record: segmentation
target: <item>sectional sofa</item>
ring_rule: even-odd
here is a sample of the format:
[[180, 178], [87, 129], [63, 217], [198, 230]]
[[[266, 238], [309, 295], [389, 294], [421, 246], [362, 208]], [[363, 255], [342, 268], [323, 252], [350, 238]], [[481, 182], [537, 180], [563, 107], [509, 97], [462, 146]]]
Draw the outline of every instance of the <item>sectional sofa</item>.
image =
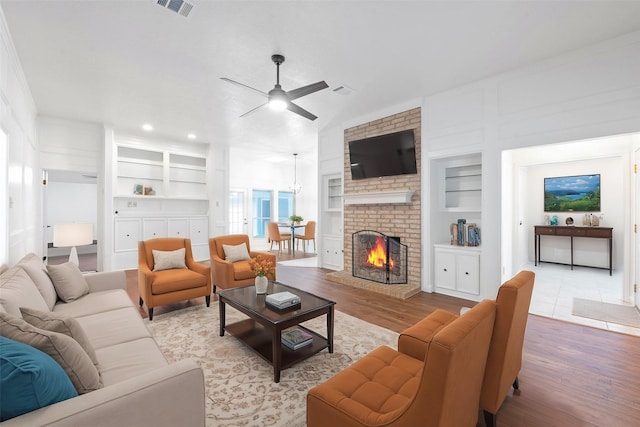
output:
[[[47, 342], [51, 341], [51, 332], [32, 331], [32, 326], [24, 325], [34, 314], [44, 319], [76, 319], [88, 341], [86, 353], [95, 366], [99, 382], [76, 396], [11, 418], [3, 422], [2, 426], [79, 426], [83, 425], [100, 426], [134, 425], [139, 426], [205, 426], [205, 399], [203, 370], [191, 358], [172, 364], [167, 362], [126, 291], [125, 272], [106, 272], [78, 276], [79, 272], [68, 265], [47, 268], [36, 254], [28, 254], [13, 267], [4, 269], [0, 277], [0, 330], [3, 342], [25, 346], [22, 334], [44, 337]], [[0, 384], [3, 393], [11, 393], [5, 384]], [[9, 364], [5, 360], [3, 370], [3, 381]], [[1, 402], [11, 402], [8, 394]]]

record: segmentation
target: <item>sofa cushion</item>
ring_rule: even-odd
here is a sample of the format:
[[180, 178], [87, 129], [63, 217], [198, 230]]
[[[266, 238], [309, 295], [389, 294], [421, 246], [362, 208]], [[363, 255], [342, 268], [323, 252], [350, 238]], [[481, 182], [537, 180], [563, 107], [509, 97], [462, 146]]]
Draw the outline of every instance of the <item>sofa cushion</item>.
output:
[[52, 280], [58, 296], [65, 302], [73, 301], [89, 293], [89, 288], [87, 283], [78, 267], [72, 263], [69, 262], [58, 265], [48, 265], [47, 269]]
[[0, 325], [1, 335], [34, 347], [48, 354], [64, 369], [79, 394], [87, 393], [102, 387], [102, 381], [96, 368], [87, 354], [75, 340], [63, 334], [48, 331], [34, 327], [22, 319], [8, 314], [0, 313]]
[[20, 267], [14, 266], [0, 276], [0, 303], [8, 314], [19, 317], [21, 316], [19, 308], [24, 307], [32, 308], [38, 310], [45, 311], [49, 310], [47, 304], [34, 283], [26, 272]]
[[121, 382], [130, 378], [138, 376], [167, 365], [167, 361], [159, 348], [153, 338], [142, 338], [136, 340], [115, 345], [96, 350], [97, 355], [102, 369], [102, 376], [105, 386], [109, 386]]
[[[98, 350], [102, 348], [142, 338], [151, 338], [151, 334], [143, 322], [137, 308], [130, 306], [128, 307], [99, 313], [91, 315], [84, 316], [77, 319], [81, 326], [85, 330], [94, 349]], [[102, 372], [102, 365], [100, 369]]]
[[249, 261], [240, 261], [233, 264], [234, 272], [234, 280], [242, 280], [254, 278], [256, 275], [254, 271], [251, 268]]
[[59, 302], [54, 308], [53, 312], [61, 314], [79, 319], [80, 317], [132, 306], [131, 300], [125, 291], [121, 289], [90, 293], [77, 300], [67, 303]]
[[154, 273], [154, 277], [151, 286], [151, 290], [154, 295], [201, 287], [206, 285], [207, 281], [207, 277], [192, 270], [184, 269], [173, 269]]
[[181, 248], [173, 251], [168, 251], [152, 250], [154, 261], [154, 266], [153, 271], [159, 271], [173, 269], [186, 269], [185, 258], [186, 250], [185, 248]]
[[42, 261], [36, 254], [30, 253], [22, 258], [17, 264], [20, 267], [25, 270], [34, 283], [41, 294], [50, 310], [52, 310], [58, 298], [52, 281], [47, 271], [46, 265]]
[[0, 336], [0, 390], [5, 391], [0, 394], [0, 422], [37, 409], [77, 396], [78, 394], [69, 378], [58, 363], [45, 353], [31, 346]]
[[249, 260], [250, 256], [247, 248], [246, 243], [243, 243], [239, 245], [222, 245], [225, 256], [225, 260], [234, 263], [238, 261]]
[[85, 331], [76, 319], [55, 313], [49, 312], [43, 312], [26, 308], [21, 308], [21, 313], [24, 320], [35, 327], [49, 331], [61, 333], [70, 337], [77, 341], [85, 351], [99, 371], [99, 368], [94, 348], [93, 348]]

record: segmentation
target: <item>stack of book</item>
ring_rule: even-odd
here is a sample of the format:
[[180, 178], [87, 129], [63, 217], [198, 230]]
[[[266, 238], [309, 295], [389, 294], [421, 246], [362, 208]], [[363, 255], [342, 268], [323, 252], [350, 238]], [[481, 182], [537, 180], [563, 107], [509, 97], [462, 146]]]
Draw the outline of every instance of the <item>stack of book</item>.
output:
[[464, 246], [480, 246], [480, 228], [474, 223], [467, 224], [465, 219], [459, 219], [457, 223], [453, 223], [450, 225], [451, 245]]
[[307, 346], [311, 345], [313, 341], [312, 335], [299, 328], [296, 328], [283, 332], [281, 336], [281, 342], [290, 349], [294, 351]]

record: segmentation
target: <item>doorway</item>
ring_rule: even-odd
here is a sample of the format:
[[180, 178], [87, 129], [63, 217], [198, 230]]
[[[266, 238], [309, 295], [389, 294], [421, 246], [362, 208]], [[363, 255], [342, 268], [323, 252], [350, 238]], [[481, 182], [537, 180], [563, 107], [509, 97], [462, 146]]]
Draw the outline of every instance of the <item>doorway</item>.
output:
[[68, 247], [53, 247], [53, 226], [57, 224], [84, 223], [90, 223], [93, 227], [93, 243], [77, 247], [80, 271], [97, 271], [97, 222], [98, 218], [97, 211], [98, 199], [97, 178], [95, 174], [72, 171], [50, 170], [43, 170], [43, 235], [44, 253], [48, 264], [58, 264], [66, 262], [72, 249]]
[[243, 190], [231, 190], [229, 194], [229, 234], [248, 234], [248, 224], [246, 212], [247, 212], [246, 203], [246, 192]]
[[634, 153], [634, 179], [635, 177], [634, 190], [635, 205], [634, 214], [634, 237], [635, 243], [634, 264], [633, 268], [635, 273], [634, 282], [634, 288], [633, 290], [635, 298], [635, 306], [640, 309], [640, 289], [637, 288], [640, 286], [640, 147], [637, 147]]

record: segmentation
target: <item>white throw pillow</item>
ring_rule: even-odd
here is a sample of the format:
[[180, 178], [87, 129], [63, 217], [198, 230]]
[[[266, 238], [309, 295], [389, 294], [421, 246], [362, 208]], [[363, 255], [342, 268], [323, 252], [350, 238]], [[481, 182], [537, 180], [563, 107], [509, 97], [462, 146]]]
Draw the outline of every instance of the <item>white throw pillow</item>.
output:
[[87, 283], [78, 266], [70, 262], [69, 262], [57, 265], [47, 265], [47, 270], [51, 278], [57, 294], [59, 298], [65, 302], [71, 302], [89, 293], [89, 288]]
[[250, 256], [247, 249], [246, 243], [244, 243], [235, 246], [231, 245], [222, 245], [226, 260], [231, 262], [235, 262], [243, 260], [249, 260]]
[[185, 258], [186, 248], [182, 248], [177, 250], [171, 251], [166, 251], [152, 250], [154, 261], [154, 267], [153, 271], [158, 271], [172, 269], [186, 269]]

